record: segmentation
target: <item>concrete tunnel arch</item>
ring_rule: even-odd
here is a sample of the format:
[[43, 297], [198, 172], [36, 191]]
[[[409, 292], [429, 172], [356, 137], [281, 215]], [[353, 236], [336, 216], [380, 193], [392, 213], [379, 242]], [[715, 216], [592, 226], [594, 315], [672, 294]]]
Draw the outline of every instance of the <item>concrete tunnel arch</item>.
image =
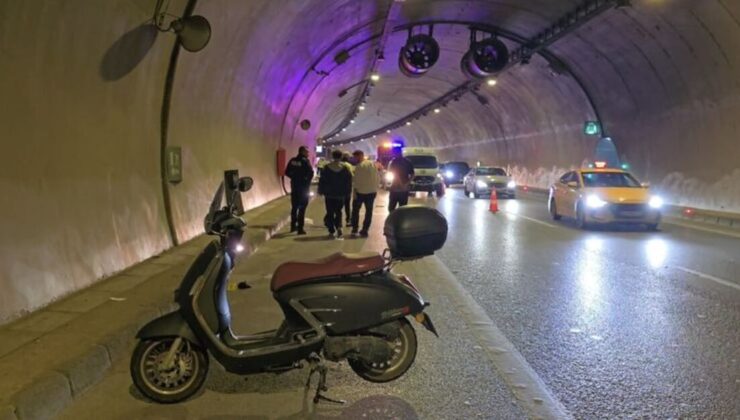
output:
[[[171, 247], [170, 228], [181, 242], [200, 234], [204, 207], [224, 168], [237, 168], [256, 177], [255, 189], [245, 197], [247, 206], [254, 207], [283, 194], [275, 172], [274, 151], [279, 146], [291, 151], [333, 130], [348, 115], [354, 92], [339, 98], [338, 91], [366, 77], [374, 49], [361, 47], [348, 63], [331, 66], [335, 53], [380, 33], [392, 1], [307, 0], [290, 4], [266, 0], [216, 2], [171, 0], [170, 12], [180, 15], [190, 3], [193, 13], [208, 17], [214, 30], [210, 45], [198, 54], [180, 53], [172, 86], [166, 144], [183, 148], [184, 182], [169, 186], [171, 218], [164, 207], [160, 157], [163, 95], [175, 37], [148, 30], [155, 0], [56, 2], [32, 0], [0, 4], [0, 98], [3, 153], [0, 178], [6, 205], [0, 206], [2, 225], [0, 265], [0, 322], [6, 322]], [[538, 58], [503, 75], [496, 90], [481, 91], [491, 105], [483, 106], [470, 94], [447, 106], [440, 118], [425, 117], [398, 131], [410, 144], [437, 147], [442, 159], [492, 160], [508, 163], [521, 183], [543, 186], [563, 170], [580, 164], [596, 143], [581, 134], [583, 120], [595, 118], [591, 101], [635, 173], [663, 191], [673, 203], [740, 212], [740, 155], [737, 144], [740, 99], [740, 2], [733, 0], [634, 0], [631, 7], [611, 10], [547, 48], [573, 71], [575, 78], [553, 75], [546, 59]], [[466, 29], [440, 28], [435, 34], [443, 48], [443, 58], [424, 78], [409, 80], [399, 74], [394, 62], [403, 34], [389, 36], [381, 82], [373, 89], [368, 111], [346, 133], [356, 136], [417, 109], [463, 80], [457, 65], [466, 46]], [[396, 26], [417, 22], [446, 20], [482, 22], [529, 39], [582, 1], [406, 0], [394, 20]], [[293, 130], [301, 119], [311, 119], [313, 126], [309, 131]], [[28, 229], [43, 221], [44, 229]]]

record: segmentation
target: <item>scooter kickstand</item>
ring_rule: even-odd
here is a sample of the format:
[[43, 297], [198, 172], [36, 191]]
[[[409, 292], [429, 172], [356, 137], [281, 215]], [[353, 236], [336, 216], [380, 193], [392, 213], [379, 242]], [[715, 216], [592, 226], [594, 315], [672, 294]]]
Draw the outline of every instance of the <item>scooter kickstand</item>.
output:
[[311, 369], [306, 386], [307, 390], [310, 386], [311, 380], [315, 372], [319, 374], [319, 379], [313, 400], [313, 404], [317, 404], [321, 401], [342, 405], [347, 403], [345, 400], [337, 400], [325, 396], [321, 393], [329, 390], [326, 384], [326, 380], [328, 369], [319, 356], [309, 358]]

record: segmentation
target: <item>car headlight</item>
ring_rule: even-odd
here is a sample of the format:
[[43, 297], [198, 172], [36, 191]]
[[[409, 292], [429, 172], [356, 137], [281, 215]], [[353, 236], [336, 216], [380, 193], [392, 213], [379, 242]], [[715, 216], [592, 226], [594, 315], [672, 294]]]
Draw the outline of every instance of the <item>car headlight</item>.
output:
[[591, 208], [599, 208], [603, 207], [608, 203], [599, 197], [595, 195], [589, 195], [586, 199], [586, 205]]
[[507, 184], [507, 188], [509, 189], [513, 189], [516, 188], [516, 183], [513, 181], [509, 181]]
[[454, 173], [450, 170], [449, 170], [445, 172], [445, 176], [448, 178], [452, 178], [454, 175]]
[[443, 179], [443, 178], [442, 174], [438, 173], [436, 176], [441, 179]]
[[662, 207], [664, 203], [664, 200], [659, 196], [652, 196], [649, 201], [649, 206], [652, 208], [657, 209]]
[[487, 183], [483, 181], [479, 180], [476, 182], [476, 186], [479, 188], [485, 188], [487, 187]]
[[391, 172], [386, 172], [385, 176], [384, 177], [387, 183], [388, 182], [393, 182], [394, 178], [394, 174]]

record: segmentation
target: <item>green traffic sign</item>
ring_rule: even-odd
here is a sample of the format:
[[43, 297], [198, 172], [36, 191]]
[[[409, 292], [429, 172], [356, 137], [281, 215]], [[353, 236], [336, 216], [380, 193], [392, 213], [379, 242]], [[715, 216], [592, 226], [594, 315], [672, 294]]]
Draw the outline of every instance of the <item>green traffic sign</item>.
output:
[[591, 136], [596, 136], [601, 134], [601, 126], [599, 122], [597, 121], [586, 121], [584, 125], [584, 134]]

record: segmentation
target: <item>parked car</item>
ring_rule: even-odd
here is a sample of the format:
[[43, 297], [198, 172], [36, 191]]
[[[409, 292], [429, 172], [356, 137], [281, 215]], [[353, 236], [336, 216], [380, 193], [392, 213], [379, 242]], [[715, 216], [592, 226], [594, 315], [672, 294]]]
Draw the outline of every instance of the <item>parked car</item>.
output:
[[510, 177], [503, 168], [488, 166], [480, 166], [471, 169], [463, 180], [464, 191], [466, 195], [473, 194], [474, 198], [478, 198], [482, 195], [490, 195], [495, 188], [497, 196], [505, 196], [512, 198], [516, 198], [516, 184]]
[[455, 184], [462, 184], [463, 180], [466, 175], [470, 170], [468, 163], [461, 161], [454, 161], [452, 162], [448, 162], [440, 165], [440, 171], [444, 179], [445, 185], [449, 187], [450, 185]]
[[559, 220], [563, 216], [574, 218], [578, 227], [585, 229], [594, 224], [620, 223], [643, 224], [650, 230], [657, 230], [661, 219], [661, 209], [664, 200], [657, 195], [651, 193], [647, 184], [642, 184], [631, 174], [621, 169], [605, 168], [586, 168], [566, 173], [550, 188], [548, 206], [553, 220]]

